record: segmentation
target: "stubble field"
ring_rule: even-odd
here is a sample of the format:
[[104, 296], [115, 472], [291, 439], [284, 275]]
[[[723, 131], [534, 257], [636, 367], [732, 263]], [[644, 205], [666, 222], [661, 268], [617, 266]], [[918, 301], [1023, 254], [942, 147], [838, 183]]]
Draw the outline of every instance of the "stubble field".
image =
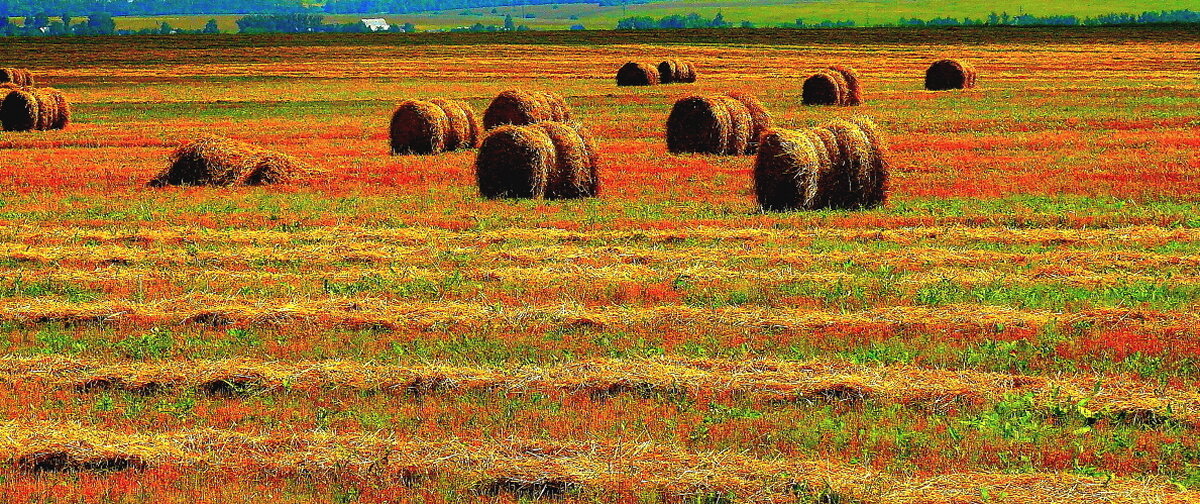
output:
[[[75, 103], [75, 123], [66, 131], [0, 134], [0, 491], [8, 502], [460, 502], [558, 499], [569, 502], [1057, 503], [1194, 502], [1200, 498], [1200, 314], [1200, 41], [1194, 33], [1168, 30], [978, 31], [875, 31], [534, 34], [505, 36], [133, 38], [6, 43], [6, 59], [28, 67]], [[806, 127], [853, 113], [872, 114], [891, 135], [893, 170], [890, 203], [878, 210], [761, 213], [753, 200], [750, 157], [669, 156], [663, 139], [666, 116], [677, 98], [735, 90], [756, 93], [783, 127]], [[387, 117], [402, 98], [463, 98], [481, 112], [492, 96], [510, 87], [559, 91], [598, 140], [602, 155], [602, 197], [582, 202], [486, 201], [476, 195], [471, 152], [401, 157], [388, 156]], [[146, 189], [178, 142], [206, 133], [230, 136], [297, 156], [327, 172], [293, 187]], [[829, 63], [848, 63], [863, 73], [867, 104], [854, 109], [800, 106], [802, 76]], [[697, 84], [617, 89], [611, 77], [626, 60], [655, 62], [672, 55], [692, 60], [702, 71]], [[946, 56], [972, 60], [981, 73], [981, 89], [937, 94], [920, 90], [927, 63]], [[66, 456], [70, 471], [29, 463], [36, 456]]]

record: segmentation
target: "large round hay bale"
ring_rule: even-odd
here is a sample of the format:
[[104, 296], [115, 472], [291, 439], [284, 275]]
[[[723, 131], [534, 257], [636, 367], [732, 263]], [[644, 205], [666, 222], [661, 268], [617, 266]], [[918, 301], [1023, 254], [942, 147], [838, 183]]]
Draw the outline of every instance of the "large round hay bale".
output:
[[667, 124], [667, 138], [668, 150], [672, 153], [690, 153], [723, 154], [727, 151], [732, 122], [728, 109], [722, 100], [709, 97], [694, 96], [679, 100], [674, 106], [669, 116]]
[[507, 125], [491, 130], [481, 144], [475, 165], [477, 183], [482, 196], [489, 199], [508, 198], [541, 198], [545, 196], [551, 171], [556, 165], [556, 146], [544, 129]]
[[726, 143], [725, 155], [744, 155], [749, 153], [749, 146], [754, 126], [754, 121], [751, 113], [746, 105], [734, 98], [727, 96], [716, 96], [715, 99], [725, 106], [730, 118], [730, 126]]
[[30, 87], [35, 86], [36, 82], [33, 73], [26, 69], [19, 69], [21, 80], [17, 83], [23, 86]]
[[5, 131], [29, 131], [35, 129], [38, 125], [39, 117], [38, 100], [33, 93], [23, 90], [11, 90], [5, 96], [0, 106], [0, 123]]
[[798, 131], [774, 129], [764, 133], [753, 171], [756, 197], [761, 208], [767, 211], [779, 211], [803, 209], [812, 209], [809, 194], [812, 190], [812, 179], [820, 170], [822, 161], [810, 136]]
[[585, 196], [590, 197], [598, 196], [600, 192], [600, 179], [599, 175], [600, 159], [598, 146], [589, 130], [581, 126], [575, 126], [576, 131], [582, 140], [587, 153], [588, 161], [590, 168], [589, 182]]
[[51, 129], [61, 130], [66, 128], [71, 123], [71, 106], [63, 94], [58, 89], [47, 88], [42, 91], [49, 93], [53, 97], [56, 107], [57, 114], [51, 126]]
[[575, 128], [561, 122], [542, 122], [529, 127], [542, 129], [550, 138], [555, 147], [555, 162], [548, 175], [545, 195], [546, 199], [573, 199], [593, 196], [596, 192], [596, 176], [595, 155], [587, 139]]
[[681, 61], [674, 59], [668, 59], [658, 64], [659, 80], [661, 84], [669, 84], [678, 82], [678, 77], [680, 74]]
[[846, 97], [844, 105], [849, 106], [860, 106], [863, 102], [863, 94], [861, 88], [861, 81], [859, 73], [851, 67], [843, 65], [832, 65], [828, 69], [838, 73], [842, 76], [846, 83]]
[[18, 81], [19, 77], [16, 69], [10, 68], [0, 68], [0, 83], [11, 83], [15, 85], [20, 85]]
[[51, 130], [58, 119], [58, 109], [57, 102], [52, 94], [43, 89], [31, 90], [38, 103], [38, 117], [35, 129], [40, 130]]
[[658, 84], [660, 81], [660, 75], [658, 70], [650, 65], [634, 62], [628, 62], [619, 69], [616, 76], [616, 82], [618, 86], [649, 86]]
[[393, 113], [390, 125], [390, 140], [392, 154], [435, 154], [445, 151], [447, 147], [447, 139], [450, 128], [450, 120], [445, 112], [439, 106], [427, 101], [409, 100], [400, 104]]
[[836, 163], [840, 161], [840, 152], [835, 134], [822, 128], [809, 128], [800, 131], [811, 141], [818, 158], [818, 162], [809, 178], [804, 197], [804, 208], [811, 209], [823, 209], [837, 206], [837, 194], [844, 190], [845, 182], [837, 170]]
[[772, 117], [769, 112], [755, 96], [748, 93], [732, 92], [727, 95], [742, 103], [746, 107], [753, 119], [753, 126], [750, 135], [750, 141], [748, 147], [747, 154], [753, 154], [756, 152], [758, 143], [761, 135], [772, 127]]
[[823, 70], [809, 76], [803, 84], [802, 93], [802, 104], [807, 105], [843, 105], [846, 101], [848, 83], [838, 72]]
[[564, 97], [560, 94], [553, 92], [539, 91], [534, 93], [541, 98], [544, 102], [548, 104], [551, 112], [549, 121], [568, 122], [572, 120], [572, 113]]
[[943, 59], [932, 64], [926, 71], [925, 88], [931, 91], [939, 91], [970, 88], [974, 86], [976, 77], [974, 70], [968, 65], [952, 59]]
[[538, 92], [528, 92], [517, 90], [509, 90], [501, 93], [494, 99], [484, 113], [483, 122], [486, 131], [505, 125], [526, 125], [544, 121], [555, 120], [555, 106], [547, 100], [546, 94]]
[[429, 100], [444, 112], [448, 120], [448, 127], [445, 149], [449, 151], [475, 148], [478, 144], [479, 121], [474, 112], [467, 103], [456, 100], [439, 99]]
[[839, 208], [861, 208], [866, 206], [865, 195], [874, 190], [876, 183], [872, 152], [869, 138], [858, 126], [850, 122], [840, 120], [825, 124], [824, 129], [832, 132], [836, 139], [839, 152], [838, 159], [832, 164], [838, 175], [838, 188], [834, 194], [831, 206]]
[[191, 142], [186, 142], [172, 153], [168, 167], [147, 184], [151, 186], [184, 185], [190, 186], [203, 185], [213, 186], [254, 185], [291, 181], [300, 174], [312, 171], [293, 157], [270, 151], [236, 140], [210, 135]]
[[890, 186], [890, 147], [888, 138], [874, 120], [866, 116], [851, 116], [847, 121], [857, 126], [866, 136], [870, 144], [871, 156], [871, 169], [864, 186], [861, 200], [864, 207], [872, 208], [880, 206], [886, 202]]

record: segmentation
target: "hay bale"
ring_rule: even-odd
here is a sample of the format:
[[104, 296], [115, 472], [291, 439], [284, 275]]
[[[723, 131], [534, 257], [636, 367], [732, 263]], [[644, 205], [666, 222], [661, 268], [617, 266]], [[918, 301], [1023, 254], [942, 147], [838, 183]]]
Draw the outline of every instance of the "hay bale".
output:
[[969, 65], [952, 59], [943, 59], [932, 64], [926, 71], [925, 90], [938, 91], [961, 89], [968, 89], [975, 86], [977, 75], [973, 68]]
[[550, 120], [560, 122], [569, 122], [572, 118], [572, 113], [564, 97], [557, 93], [551, 92], [540, 91], [534, 93], [549, 105], [551, 111]]
[[697, 71], [695, 65], [690, 62], [683, 62], [683, 67], [679, 78], [679, 82], [686, 83], [695, 83], [697, 79]]
[[810, 176], [804, 197], [804, 207], [810, 209], [822, 209], [836, 207], [837, 201], [836, 195], [845, 190], [845, 182], [836, 169], [836, 163], [840, 162], [840, 152], [835, 135], [830, 131], [820, 128], [811, 128], [800, 131], [811, 141], [818, 158], [818, 162]]
[[810, 136], [798, 131], [774, 129], [764, 133], [753, 170], [755, 195], [760, 206], [764, 211], [780, 211], [804, 209], [815, 209], [811, 204], [809, 194], [813, 187], [812, 179], [820, 170], [822, 161], [818, 154], [818, 149], [813, 143]]
[[847, 82], [839, 73], [828, 70], [823, 70], [813, 74], [804, 81], [802, 93], [802, 104], [807, 105], [843, 105], [847, 99]]
[[51, 130], [58, 119], [58, 107], [57, 102], [52, 94], [43, 89], [31, 90], [38, 103], [38, 114], [37, 123], [34, 129], [41, 130]]
[[658, 65], [659, 77], [660, 84], [669, 84], [678, 82], [677, 78], [680, 74], [680, 69], [681, 61], [674, 59], [667, 59]]
[[870, 172], [865, 181], [861, 198], [862, 206], [869, 208], [879, 207], [885, 203], [890, 189], [890, 146], [886, 135], [870, 117], [860, 115], [851, 117], [846, 120], [858, 127], [867, 137], [871, 152], [871, 161]]
[[51, 88], [45, 88], [42, 91], [51, 95], [55, 103], [55, 108], [57, 113], [51, 125], [50, 129], [60, 130], [65, 128], [71, 123], [71, 108], [69, 103], [63, 94], [59, 90]]
[[675, 104], [669, 116], [667, 124], [667, 138], [668, 150], [672, 153], [690, 153], [723, 154], [727, 152], [732, 122], [729, 111], [723, 100], [710, 97], [693, 96], [679, 100]]
[[38, 101], [33, 93], [23, 90], [12, 90], [7, 93], [0, 106], [0, 123], [5, 131], [12, 131], [17, 132], [34, 130], [38, 125], [39, 118]]
[[19, 78], [16, 69], [10, 68], [0, 68], [0, 83], [11, 83], [19, 86], [17, 79]]
[[154, 187], [170, 185], [201, 185], [218, 186], [270, 184], [290, 181], [311, 170], [292, 157], [257, 147], [240, 141], [210, 135], [182, 145], [172, 153], [168, 167], [147, 184]]
[[726, 109], [730, 118], [730, 126], [726, 143], [725, 155], [743, 155], [749, 153], [749, 146], [754, 126], [753, 116], [747, 107], [740, 101], [728, 96], [713, 97], [720, 102]]
[[616, 76], [616, 82], [618, 86], [649, 86], [658, 84], [660, 80], [660, 75], [657, 69], [647, 64], [632, 62], [628, 62], [619, 69]]
[[393, 113], [390, 125], [390, 141], [392, 154], [436, 154], [446, 150], [450, 127], [450, 120], [442, 108], [430, 102], [414, 100], [409, 100], [401, 103]]
[[476, 178], [482, 196], [489, 199], [510, 198], [541, 198], [545, 196], [551, 169], [557, 164], [555, 143], [544, 129], [505, 125], [492, 130], [482, 142], [475, 162]]
[[757, 148], [761, 135], [772, 127], [772, 118], [770, 114], [758, 99], [754, 95], [747, 93], [734, 92], [727, 95], [737, 100], [743, 104], [749, 112], [753, 120], [747, 152], [749, 154], [754, 154], [757, 150]]
[[447, 132], [445, 150], [450, 151], [464, 149], [472, 149], [478, 146], [478, 133], [480, 128], [478, 118], [468, 104], [462, 101], [441, 99], [434, 99], [429, 101], [438, 107], [446, 114], [449, 128]]
[[483, 122], [485, 129], [489, 130], [506, 125], [527, 125], [545, 121], [570, 121], [570, 113], [563, 98], [555, 93], [539, 92], [528, 92], [517, 90], [510, 90], [501, 93], [494, 99], [484, 113]]
[[832, 133], [836, 139], [839, 154], [832, 164], [837, 175], [836, 188], [833, 192], [830, 206], [836, 208], [861, 208], [867, 206], [865, 196], [876, 184], [870, 141], [866, 134], [856, 125], [847, 121], [833, 121], [822, 128]]
[[25, 69], [19, 69], [21, 80], [17, 83], [23, 86], [30, 87], [35, 86], [36, 82], [34, 76], [29, 70]]
[[860, 76], [858, 72], [851, 67], [843, 65], [834, 65], [827, 68], [837, 73], [842, 76], [846, 83], [846, 99], [844, 105], [849, 106], [860, 106], [863, 102], [863, 94], [861, 88]]
[[542, 129], [551, 140], [555, 148], [554, 164], [548, 173], [545, 197], [549, 199], [574, 199], [595, 196], [597, 186], [597, 173], [595, 147], [577, 129], [560, 122], [542, 122], [530, 127]]

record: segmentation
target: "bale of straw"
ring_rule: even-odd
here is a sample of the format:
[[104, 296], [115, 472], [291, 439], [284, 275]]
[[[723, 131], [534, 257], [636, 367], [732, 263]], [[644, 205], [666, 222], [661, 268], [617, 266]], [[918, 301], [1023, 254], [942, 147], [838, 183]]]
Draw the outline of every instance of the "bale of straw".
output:
[[479, 121], [475, 113], [464, 101], [440, 99], [429, 100], [444, 112], [448, 120], [449, 128], [447, 134], [445, 149], [449, 151], [475, 148], [478, 144]]
[[658, 70], [650, 65], [634, 62], [628, 62], [619, 69], [616, 76], [616, 82], [618, 86], [649, 86], [658, 84], [660, 80], [660, 75]]
[[541, 198], [545, 196], [551, 170], [556, 166], [556, 147], [550, 136], [542, 128], [532, 128], [513, 125], [505, 125], [492, 130], [482, 142], [475, 162], [476, 180], [482, 196], [489, 199], [510, 198]]
[[870, 173], [863, 182], [862, 206], [869, 208], [881, 206], [886, 202], [890, 187], [890, 147], [886, 134], [882, 131], [874, 120], [867, 116], [860, 115], [851, 117], [846, 120], [858, 127], [866, 136], [870, 145], [871, 155]]
[[726, 143], [725, 155], [744, 155], [750, 152], [749, 146], [754, 126], [753, 117], [747, 106], [740, 101], [728, 96], [718, 96], [713, 98], [720, 102], [726, 109], [730, 118], [730, 126]]
[[35, 129], [38, 125], [39, 117], [38, 100], [34, 94], [25, 90], [11, 90], [5, 96], [0, 106], [0, 123], [5, 131], [29, 131]]
[[270, 184], [291, 181], [300, 175], [313, 172], [309, 168], [290, 156], [270, 151], [236, 140], [210, 135], [191, 142], [186, 142], [171, 154], [168, 167], [147, 184], [153, 187], [172, 185], [201, 185], [218, 186]]
[[731, 135], [732, 121], [729, 111], [722, 100], [710, 97], [693, 96], [677, 101], [669, 116], [667, 124], [667, 138], [668, 150], [672, 153], [690, 153], [725, 154], [729, 147], [728, 143]]
[[542, 122], [530, 127], [542, 129], [551, 140], [555, 148], [555, 163], [548, 174], [545, 198], [550, 199], [573, 199], [594, 196], [597, 188], [597, 179], [596, 157], [594, 150], [588, 139], [575, 128], [561, 122]]
[[557, 93], [541, 91], [535, 93], [540, 97], [549, 105], [551, 112], [550, 120], [560, 122], [569, 122], [572, 118], [572, 113], [564, 97]]
[[599, 166], [600, 168], [600, 156], [598, 146], [589, 130], [581, 126], [575, 126], [576, 132], [580, 135], [587, 153], [588, 161], [590, 169], [589, 181], [586, 185], [585, 197], [594, 197], [599, 195], [600, 189]]
[[864, 195], [876, 185], [870, 141], [864, 132], [855, 124], [841, 120], [828, 123], [823, 128], [835, 136], [839, 154], [833, 165], [834, 169], [837, 174], [837, 187], [832, 196], [831, 206], [837, 208], [860, 208], [867, 206]]
[[764, 211], [780, 211], [806, 209], [814, 209], [811, 205], [809, 195], [812, 188], [812, 179], [820, 170], [821, 160], [816, 147], [809, 136], [801, 132], [781, 129], [773, 129], [764, 133], [753, 170], [755, 195], [760, 206]]
[[860, 106], [863, 102], [863, 94], [861, 88], [860, 76], [858, 72], [851, 67], [843, 65], [834, 65], [827, 68], [837, 73], [842, 76], [846, 83], [846, 99], [844, 105], [849, 106]]
[[976, 75], [973, 69], [968, 65], [952, 59], [943, 59], [933, 63], [926, 71], [925, 89], [932, 91], [940, 91], [971, 88], [975, 85]]
[[809, 179], [805, 194], [804, 207], [810, 209], [822, 209], [836, 207], [838, 202], [837, 195], [846, 189], [845, 179], [841, 177], [837, 169], [837, 164], [841, 162], [841, 156], [836, 136], [830, 131], [823, 128], [810, 128], [801, 131], [812, 143], [818, 158], [818, 162]]
[[51, 88], [44, 88], [42, 91], [51, 95], [55, 103], [56, 115], [51, 125], [50, 129], [60, 130], [65, 128], [70, 124], [71, 118], [71, 108], [69, 103], [63, 94], [59, 90]]
[[667, 59], [658, 65], [659, 79], [660, 83], [665, 84], [670, 84], [678, 81], [677, 77], [680, 75], [680, 61], [675, 59]]
[[486, 131], [505, 125], [526, 125], [555, 119], [554, 105], [547, 101], [546, 94], [535, 92], [528, 92], [517, 90], [509, 90], [501, 93], [494, 99], [484, 113], [483, 122]]
[[37, 123], [34, 129], [41, 130], [52, 130], [59, 117], [57, 101], [52, 94], [43, 89], [31, 90], [38, 103], [38, 114]]
[[697, 71], [695, 65], [690, 62], [683, 62], [678, 79], [679, 82], [684, 83], [694, 83], [697, 79]]
[[839, 73], [827, 70], [822, 70], [809, 76], [804, 82], [802, 92], [802, 104], [807, 105], [841, 105], [846, 103], [848, 86], [845, 79]]
[[30, 87], [35, 86], [36, 82], [34, 76], [29, 70], [25, 69], [19, 69], [21, 80], [17, 83], [23, 86]]
[[769, 112], [755, 96], [748, 93], [732, 92], [727, 95], [737, 100], [743, 104], [749, 112], [753, 120], [749, 143], [747, 153], [752, 155], [756, 152], [761, 135], [772, 127], [772, 117]]
[[450, 120], [442, 108], [430, 102], [414, 100], [409, 100], [400, 104], [393, 113], [390, 125], [390, 140], [392, 154], [436, 154], [446, 150], [450, 127]]
[[11, 83], [15, 85], [20, 85], [18, 81], [19, 77], [17, 73], [16, 69], [10, 68], [0, 68], [0, 83]]

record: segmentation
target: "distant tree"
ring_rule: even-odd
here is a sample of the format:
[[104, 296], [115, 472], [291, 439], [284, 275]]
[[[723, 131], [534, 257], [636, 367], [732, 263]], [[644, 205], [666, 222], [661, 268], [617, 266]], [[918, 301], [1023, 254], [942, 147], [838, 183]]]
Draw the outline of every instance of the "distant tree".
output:
[[513, 19], [510, 13], [505, 16], [503, 28], [506, 31], [515, 31], [516, 27]]
[[587, 29], [586, 28], [583, 24], [575, 24], [570, 27], [570, 30], [578, 31], [582, 31]]
[[116, 30], [116, 25], [111, 14], [103, 12], [96, 12], [89, 15], [87, 23], [88, 32], [92, 34], [105, 35], [114, 34]]
[[209, 19], [206, 24], [201, 33], [210, 34], [214, 34], [221, 33], [216, 19]]
[[163, 22], [160, 26], [159, 31], [158, 29], [159, 34], [167, 35], [172, 33], [173, 29], [169, 23]]
[[403, 32], [408, 33], [414, 33], [418, 31], [416, 26], [412, 22], [407, 22], [402, 25]]

